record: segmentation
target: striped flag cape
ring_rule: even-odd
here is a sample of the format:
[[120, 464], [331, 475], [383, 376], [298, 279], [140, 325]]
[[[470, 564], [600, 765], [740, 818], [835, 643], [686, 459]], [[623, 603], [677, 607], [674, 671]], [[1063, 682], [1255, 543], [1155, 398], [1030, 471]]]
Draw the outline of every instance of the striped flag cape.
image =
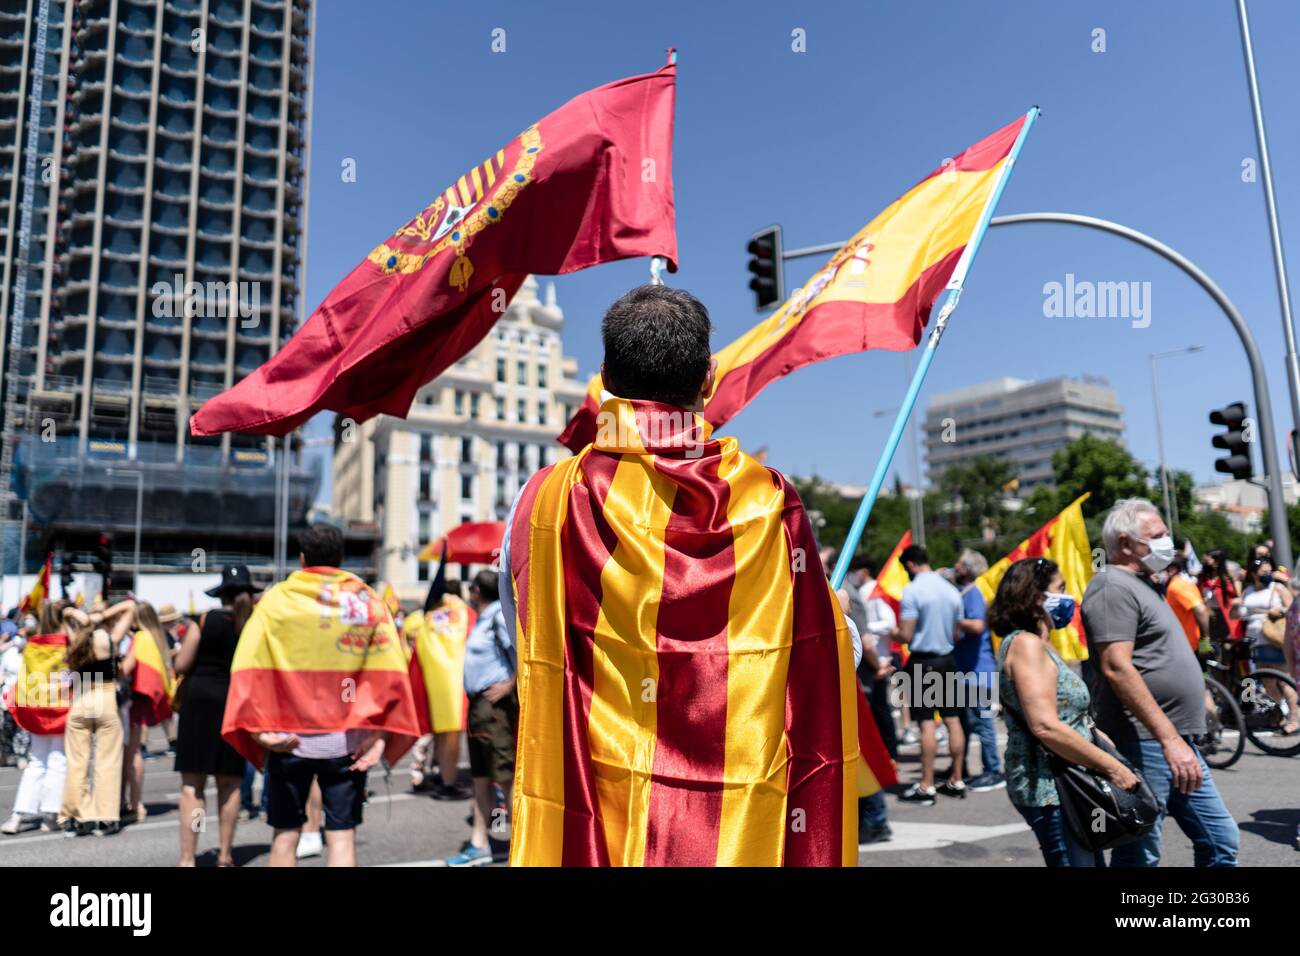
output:
[[420, 734], [454, 732], [465, 729], [467, 700], [464, 689], [464, 666], [467, 637], [475, 622], [476, 614], [462, 599], [449, 594], [443, 596], [441, 605], [433, 610], [412, 612], [405, 621], [403, 631], [413, 650], [409, 670]]
[[857, 857], [858, 712], [850, 633], [822, 570], [812, 527], [792, 485], [742, 452], [733, 437], [713, 441], [708, 423], [683, 409], [651, 402], [611, 399], [601, 408], [602, 426], [593, 446], [532, 476], [517, 504], [508, 546], [517, 617], [520, 710], [511, 848], [513, 865], [855, 865]]
[[132, 692], [137, 698], [133, 706], [144, 700], [144, 724], [151, 726], [166, 720], [172, 713], [172, 700], [175, 690], [175, 679], [169, 672], [153, 634], [147, 630], [140, 630], [135, 633], [132, 644], [135, 660], [135, 667], [132, 676]]
[[5, 703], [8, 710], [18, 725], [33, 735], [63, 734], [71, 699], [70, 689], [64, 686], [62, 678], [66, 668], [67, 634], [33, 634], [24, 646], [16, 680]]
[[48, 554], [45, 562], [38, 576], [30, 593], [21, 600], [19, 607], [21, 613], [38, 614], [49, 595], [52, 554]]
[[1085, 493], [1027, 538], [1014, 550], [988, 569], [976, 582], [987, 603], [991, 603], [1000, 581], [1011, 564], [1026, 558], [1047, 557], [1058, 565], [1065, 580], [1066, 591], [1075, 598], [1075, 615], [1067, 628], [1053, 630], [1050, 635], [1053, 646], [1065, 661], [1087, 660], [1089, 655], [1081, 614], [1083, 595], [1094, 573], [1090, 545], [1082, 513], [1082, 504], [1090, 495]]
[[[946, 162], [874, 218], [833, 255], [827, 264], [770, 316], [714, 355], [717, 365], [713, 389], [704, 406], [703, 416], [714, 428], [720, 427], [741, 411], [772, 381], [810, 364], [838, 356], [875, 349], [908, 350], [919, 342], [934, 300], [947, 283], [978, 222], [1026, 118], [1022, 116]], [[574, 452], [593, 440], [603, 383], [595, 376], [577, 412], [557, 440]]]
[[260, 769], [267, 753], [253, 738], [259, 733], [319, 734], [357, 729], [387, 732], [390, 737], [383, 756], [391, 763], [400, 758], [420, 734], [407, 669], [407, 660], [390, 614], [382, 599], [357, 576], [336, 568], [313, 567], [296, 571], [262, 595], [240, 636], [233, 660], [221, 736]]

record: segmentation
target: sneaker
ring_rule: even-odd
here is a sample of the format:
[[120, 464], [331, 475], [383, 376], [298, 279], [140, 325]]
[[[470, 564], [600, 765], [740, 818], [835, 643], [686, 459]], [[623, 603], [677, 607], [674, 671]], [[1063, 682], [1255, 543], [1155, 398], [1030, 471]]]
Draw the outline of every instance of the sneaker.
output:
[[964, 799], [967, 795], [967, 784], [963, 781], [959, 781], [955, 784], [947, 780], [945, 780], [937, 786], [937, 792], [946, 796]]
[[433, 799], [444, 801], [459, 801], [469, 799], [472, 794], [468, 789], [453, 785], [448, 785], [438, 781], [429, 791]]
[[970, 780], [967, 786], [973, 792], [986, 792], [1006, 788], [1006, 780], [1003, 774], [996, 772], [986, 772]]
[[300, 835], [296, 851], [296, 859], [303, 859], [319, 856], [323, 853], [323, 841], [322, 834], [318, 831], [302, 831]]
[[11, 835], [36, 829], [41, 825], [41, 818], [36, 815], [13, 813], [0, 827], [0, 833]]
[[476, 867], [491, 864], [494, 860], [494, 856], [491, 850], [486, 847], [475, 847], [470, 845], [460, 853], [446, 860], [446, 866], [459, 868]]
[[919, 805], [930, 806], [934, 805], [936, 801], [936, 788], [923, 789], [919, 784], [913, 784], [897, 797], [902, 802], [915, 803]]
[[919, 735], [915, 727], [909, 726], [904, 733], [901, 742], [904, 745], [914, 745], [919, 743]]
[[53, 832], [62, 829], [58, 817], [58, 813], [46, 813], [41, 816], [40, 828], [42, 832]]
[[859, 832], [859, 846], [861, 847], [877, 843], [887, 842], [892, 839], [892, 830], [887, 823], [874, 827], [860, 821]]
[[90, 834], [98, 838], [114, 835], [120, 832], [121, 826], [120, 821], [100, 821], [90, 826]]

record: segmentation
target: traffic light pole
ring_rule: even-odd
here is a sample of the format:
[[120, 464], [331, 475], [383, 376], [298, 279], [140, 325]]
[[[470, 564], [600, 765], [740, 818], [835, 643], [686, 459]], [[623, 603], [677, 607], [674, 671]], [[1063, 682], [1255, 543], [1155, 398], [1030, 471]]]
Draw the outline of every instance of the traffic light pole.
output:
[[[1269, 521], [1275, 560], [1291, 569], [1293, 556], [1286, 511], [1273, 415], [1266, 374], [1256, 343], [1248, 325], [1233, 303], [1205, 272], [1176, 250], [1151, 236], [1115, 222], [1085, 215], [1056, 212], [1037, 212], [997, 216], [991, 219], [989, 226], [1015, 225], [1039, 222], [1079, 226], [1109, 233], [1127, 239], [1156, 253], [1186, 273], [1219, 305], [1240, 338], [1250, 370], [1258, 419], [1258, 431], [1269, 505]], [[782, 260], [838, 250], [843, 242], [785, 251]]]

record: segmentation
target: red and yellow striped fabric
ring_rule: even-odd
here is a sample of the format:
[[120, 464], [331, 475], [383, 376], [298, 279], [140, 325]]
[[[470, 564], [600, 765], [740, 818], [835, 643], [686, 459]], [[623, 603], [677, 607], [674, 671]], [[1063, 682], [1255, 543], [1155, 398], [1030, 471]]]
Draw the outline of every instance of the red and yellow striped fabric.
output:
[[441, 605], [429, 612], [417, 611], [408, 616], [403, 626], [403, 634], [413, 647], [409, 670], [420, 734], [458, 732], [465, 728], [467, 701], [464, 689], [464, 667], [467, 637], [476, 619], [476, 613], [461, 598], [448, 594], [443, 597]]
[[858, 722], [851, 640], [842, 612], [821, 570], [814, 534], [797, 494], [784, 478], [741, 452], [734, 437], [715, 441], [705, 420], [674, 406], [611, 399], [602, 406], [595, 445], [536, 474], [524, 489], [511, 530], [510, 558], [517, 614], [520, 712], [511, 847], [513, 865], [854, 865], [857, 858]]
[[169, 672], [154, 636], [147, 630], [139, 630], [134, 634], [132, 645], [135, 661], [135, 668], [132, 674], [133, 707], [144, 706], [143, 722], [150, 727], [165, 720], [172, 715], [172, 700], [175, 689], [174, 677]]
[[222, 734], [228, 743], [260, 768], [267, 753], [252, 736], [259, 733], [317, 734], [359, 729], [387, 732], [390, 737], [383, 757], [396, 762], [420, 734], [404, 651], [390, 614], [382, 599], [358, 577], [336, 568], [300, 569], [262, 595], [241, 634], [233, 660]]
[[7, 708], [17, 724], [31, 734], [50, 735], [63, 733], [71, 700], [70, 688], [64, 686], [62, 676], [66, 668], [67, 635], [61, 633], [32, 635], [24, 646], [17, 678], [6, 702]]
[[19, 607], [20, 613], [39, 614], [44, 602], [48, 599], [51, 567], [52, 554], [47, 554], [47, 558], [38, 576], [30, 593], [21, 600]]
[[899, 612], [902, 593], [910, 579], [906, 570], [902, 565], [900, 558], [902, 551], [911, 545], [911, 533], [910, 529], [905, 532], [889, 555], [878, 575], [872, 597], [879, 597], [891, 606], [897, 616]]
[[[861, 229], [812, 278], [769, 317], [716, 354], [717, 366], [714, 387], [702, 415], [715, 428], [723, 426], [773, 381], [807, 365], [836, 356], [875, 349], [906, 350], [918, 344], [935, 298], [947, 283], [978, 222], [1025, 120], [1022, 116], [940, 166]], [[593, 440], [602, 384], [596, 375], [581, 406], [557, 440], [575, 453]]]
[[[1082, 513], [1082, 503], [1090, 496], [1086, 492], [1020, 544], [1017, 548], [988, 569], [976, 582], [987, 603], [991, 603], [1000, 581], [1011, 564], [1026, 558], [1047, 557], [1058, 565], [1065, 580], [1065, 590], [1075, 598], [1075, 613], [1072, 623], [1066, 628], [1053, 630], [1050, 635], [1053, 646], [1065, 661], [1087, 660], [1089, 655], [1081, 614], [1083, 595], [1093, 575], [1093, 568], [1090, 544]], [[994, 635], [995, 650], [1001, 635]]]

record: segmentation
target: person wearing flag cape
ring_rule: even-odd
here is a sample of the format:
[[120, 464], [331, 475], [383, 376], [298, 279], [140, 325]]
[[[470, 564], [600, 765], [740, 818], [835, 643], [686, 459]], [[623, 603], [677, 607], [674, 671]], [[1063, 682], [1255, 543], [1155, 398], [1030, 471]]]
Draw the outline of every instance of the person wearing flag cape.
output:
[[542, 470], [529, 479], [513, 506], [503, 544], [500, 597], [518, 660], [519, 727], [509, 852], [512, 865], [856, 865], [858, 851], [858, 635], [821, 571], [815, 534], [797, 494], [786, 478], [741, 451], [735, 438], [716, 438], [698, 410], [714, 382], [706, 307], [687, 292], [650, 284], [631, 290], [609, 309], [602, 324], [605, 388], [594, 441], [572, 457]]

